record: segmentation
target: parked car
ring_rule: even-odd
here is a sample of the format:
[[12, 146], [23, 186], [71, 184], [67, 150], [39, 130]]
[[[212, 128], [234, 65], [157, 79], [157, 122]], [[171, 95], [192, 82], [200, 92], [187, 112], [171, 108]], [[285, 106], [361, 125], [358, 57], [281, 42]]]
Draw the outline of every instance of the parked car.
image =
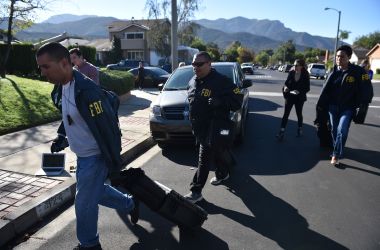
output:
[[284, 65], [282, 72], [286, 72], [285, 73], [290, 71], [293, 66], [294, 65], [289, 64], [285, 64], [287, 65]]
[[252, 63], [242, 63], [241, 66], [243, 73], [248, 74], [252, 74], [253, 76], [254, 72], [254, 67]]
[[[150, 122], [150, 129], [153, 139], [158, 142], [159, 146], [163, 146], [168, 143], [183, 142], [193, 142], [194, 139], [189, 118], [189, 106], [187, 98], [187, 93], [188, 83], [194, 74], [192, 66], [185, 66], [176, 69], [166, 82], [160, 94], [151, 105]], [[235, 123], [235, 143], [242, 142], [245, 134], [245, 125], [248, 112], [248, 108], [249, 92], [247, 88], [253, 85], [250, 79], [246, 79], [239, 64], [235, 62], [216, 62], [211, 64], [216, 70], [230, 78], [239, 88], [244, 97], [242, 106], [237, 112], [231, 112], [230, 117]]]
[[308, 69], [309, 75], [314, 77], [324, 79], [326, 74], [326, 69], [324, 64], [314, 63], [312, 63], [308, 65]]
[[[144, 72], [145, 76], [144, 81], [142, 85], [143, 88], [150, 87], [158, 87], [159, 84], [164, 83], [165, 83], [167, 79], [168, 79], [170, 74], [166, 71], [161, 68], [157, 67], [153, 67], [147, 66], [149, 67], [144, 67]], [[135, 86], [137, 83], [138, 67], [132, 69], [127, 72], [129, 72], [135, 76]]]
[[[122, 60], [118, 63], [116, 64], [109, 64], [105, 67], [109, 70], [118, 70], [127, 71], [131, 69], [135, 68], [139, 66], [139, 62], [142, 62], [139, 60], [130, 60], [126, 59], [128, 60]], [[146, 66], [150, 66], [145, 62], [143, 62], [144, 67]]]

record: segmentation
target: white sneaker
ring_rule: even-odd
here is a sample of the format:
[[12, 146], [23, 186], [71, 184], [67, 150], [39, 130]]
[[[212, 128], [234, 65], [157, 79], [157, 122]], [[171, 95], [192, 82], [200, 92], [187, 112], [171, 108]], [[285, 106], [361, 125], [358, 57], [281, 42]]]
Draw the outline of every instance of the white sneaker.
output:
[[230, 177], [228, 173], [227, 176], [221, 179], [216, 178], [218, 177], [214, 177], [210, 180], [210, 184], [214, 185], [218, 185], [222, 182], [226, 180]]
[[200, 201], [204, 198], [203, 197], [201, 193], [192, 192], [188, 193], [188, 194], [184, 196], [184, 198], [192, 203], [195, 203]]

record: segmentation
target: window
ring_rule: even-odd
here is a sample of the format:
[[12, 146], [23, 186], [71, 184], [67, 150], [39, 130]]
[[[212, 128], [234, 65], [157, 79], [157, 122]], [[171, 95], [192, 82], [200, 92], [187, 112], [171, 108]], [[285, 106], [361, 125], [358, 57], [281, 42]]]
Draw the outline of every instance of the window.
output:
[[144, 33], [142, 32], [126, 32], [125, 34], [125, 38], [128, 39], [144, 39]]
[[128, 51], [127, 54], [127, 59], [132, 60], [144, 60], [144, 52], [142, 51]]

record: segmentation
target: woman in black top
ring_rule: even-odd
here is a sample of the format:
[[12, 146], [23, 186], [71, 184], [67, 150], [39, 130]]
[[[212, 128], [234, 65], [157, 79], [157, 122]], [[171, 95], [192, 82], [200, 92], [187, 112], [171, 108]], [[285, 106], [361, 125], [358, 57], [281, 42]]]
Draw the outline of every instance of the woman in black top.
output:
[[307, 101], [306, 94], [310, 89], [310, 80], [309, 74], [306, 69], [305, 61], [301, 59], [297, 59], [294, 63], [294, 67], [290, 71], [284, 85], [283, 89], [283, 93], [285, 100], [285, 105], [284, 114], [281, 123], [281, 127], [279, 132], [276, 136], [280, 141], [283, 139], [288, 118], [292, 108], [294, 104], [298, 120], [298, 124], [297, 135], [298, 137], [302, 136], [302, 130], [303, 120], [302, 111], [304, 102]]

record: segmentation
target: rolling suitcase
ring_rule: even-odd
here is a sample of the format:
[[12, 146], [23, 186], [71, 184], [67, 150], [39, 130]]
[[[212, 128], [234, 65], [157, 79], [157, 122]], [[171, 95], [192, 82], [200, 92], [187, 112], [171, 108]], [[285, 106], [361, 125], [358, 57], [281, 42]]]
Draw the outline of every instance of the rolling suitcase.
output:
[[130, 168], [130, 169], [122, 171], [120, 175], [121, 177], [116, 182], [112, 181], [112, 185], [119, 185], [127, 189], [129, 193], [130, 193], [145, 204], [148, 207], [154, 211], [158, 211], [161, 207], [166, 197], [167, 193], [155, 182], [145, 175], [144, 171], [139, 168]]
[[178, 225], [179, 227], [186, 228], [191, 228], [191, 229], [200, 227], [207, 218], [207, 212], [203, 209], [195, 204], [192, 203], [187, 200], [181, 195], [174, 190], [171, 189], [156, 181], [157, 184], [163, 188], [167, 194], [163, 204], [158, 211], [159, 214]]
[[320, 141], [320, 147], [333, 147], [333, 142], [330, 127], [329, 121], [329, 117], [327, 111], [323, 110], [318, 110], [317, 108], [316, 114], [316, 118], [314, 122], [315, 125], [317, 129], [317, 135]]
[[122, 177], [112, 181], [113, 185], [119, 185], [125, 188], [134, 196], [152, 210], [157, 212], [162, 216], [176, 224], [182, 228], [194, 229], [200, 227], [207, 218], [207, 212], [203, 209], [195, 204], [192, 203], [185, 199], [182, 195], [158, 182], [156, 182], [147, 177], [142, 169], [138, 168], [130, 168], [130, 169], [122, 171], [120, 175]]

